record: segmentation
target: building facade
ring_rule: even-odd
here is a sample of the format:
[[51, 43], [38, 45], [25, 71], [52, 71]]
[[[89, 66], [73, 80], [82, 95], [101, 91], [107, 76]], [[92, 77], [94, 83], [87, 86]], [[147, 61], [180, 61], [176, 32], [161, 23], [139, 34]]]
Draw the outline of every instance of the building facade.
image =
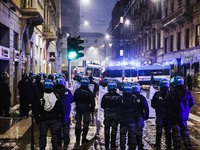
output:
[[[112, 34], [115, 28], [120, 28], [122, 34], [121, 36], [121, 40], [123, 44], [124, 55], [126, 59], [130, 60], [134, 59], [138, 61], [142, 64], [152, 64], [156, 63], [163, 64], [170, 64], [173, 72], [179, 72], [185, 76], [189, 74], [194, 74], [199, 72], [199, 42], [200, 22], [199, 18], [200, 2], [199, 0], [181, 0], [177, 1], [171, 0], [152, 1], [148, 0], [120, 0], [121, 9], [122, 13], [121, 17], [123, 21], [119, 20], [120, 27], [118, 24], [114, 27], [110, 33]], [[126, 20], [129, 20], [129, 24], [126, 24]]]
[[56, 71], [59, 65], [56, 63], [57, 55], [57, 47], [56, 42], [60, 27], [59, 24], [61, 17], [57, 16], [61, 14], [58, 12], [60, 4], [60, 0], [31, 0], [33, 1], [25, 0], [11, 0], [1, 0], [0, 3], [0, 72], [7, 72], [9, 76], [9, 86], [12, 94], [11, 105], [18, 103], [18, 98], [17, 100], [18, 92], [17, 85], [23, 73], [27, 73], [27, 74], [31, 71], [36, 74], [40, 72], [43, 72], [48, 74]]

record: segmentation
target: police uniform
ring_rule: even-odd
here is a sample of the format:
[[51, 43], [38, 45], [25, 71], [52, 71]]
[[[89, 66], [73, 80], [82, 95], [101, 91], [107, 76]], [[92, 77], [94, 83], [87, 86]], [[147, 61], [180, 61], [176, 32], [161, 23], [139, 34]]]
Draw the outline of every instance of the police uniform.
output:
[[[108, 90], [109, 92], [105, 94], [102, 98], [101, 104], [101, 108], [105, 109], [104, 110], [104, 130], [105, 142], [105, 146], [106, 150], [109, 149], [109, 144], [111, 143], [111, 148], [113, 149], [116, 148], [116, 137], [118, 125], [119, 120], [118, 122], [117, 110], [119, 106], [119, 102], [118, 99], [120, 96], [117, 92], [116, 94], [117, 84], [114, 82], [109, 82], [108, 85]], [[111, 142], [110, 141], [110, 129], [111, 131]]]
[[69, 89], [65, 88], [66, 82], [64, 78], [57, 78], [55, 84], [55, 88], [54, 88], [56, 93], [58, 94], [62, 103], [64, 112], [64, 117], [61, 121], [61, 129], [59, 139], [60, 137], [59, 141], [61, 145], [62, 140], [64, 141], [64, 145], [68, 145], [70, 142], [70, 116], [71, 108], [71, 104], [73, 101], [73, 97], [71, 91]]
[[[80, 143], [80, 137], [82, 130], [83, 132], [82, 135], [82, 143], [88, 142], [88, 140], [86, 138], [89, 128], [90, 118], [90, 112], [93, 113], [95, 108], [95, 102], [93, 94], [88, 87], [89, 81], [87, 78], [82, 78], [81, 81], [81, 87], [75, 90], [74, 97], [74, 101], [76, 104], [76, 113], [75, 117], [76, 123], [75, 127], [76, 143], [78, 146]], [[82, 129], [81, 125], [82, 121], [82, 117], [83, 119], [83, 131]]]
[[168, 116], [171, 124], [172, 130], [173, 145], [175, 150], [180, 150], [181, 148], [181, 135], [183, 139], [183, 140], [186, 150], [191, 150], [192, 148], [187, 125], [187, 120], [188, 120], [191, 107], [194, 105], [194, 99], [189, 90], [185, 89], [184, 86], [184, 81], [182, 77], [180, 76], [174, 76], [176, 77], [172, 78], [173, 82], [172, 82], [174, 87], [169, 93], [166, 98], [165, 106], [166, 106]]
[[8, 83], [6, 83], [7, 75], [4, 71], [1, 75], [0, 73], [0, 92], [1, 90], [0, 95], [0, 116], [10, 117], [9, 108], [10, 110], [10, 102], [11, 94]]
[[[120, 125], [120, 148], [121, 150], [125, 150], [126, 148], [127, 138], [128, 140], [128, 145], [130, 150], [132, 150], [136, 149], [137, 142], [136, 139], [136, 124], [138, 116], [137, 115], [137, 98], [133, 96], [132, 95], [132, 87], [130, 83], [125, 83], [122, 87], [123, 95], [119, 97], [119, 108], [118, 113]], [[128, 133], [128, 137], [127, 135]]]
[[160, 91], [157, 91], [154, 95], [152, 99], [151, 104], [152, 108], [154, 108], [156, 113], [156, 144], [155, 142], [154, 146], [160, 148], [161, 143], [162, 131], [162, 130], [164, 126], [165, 132], [165, 137], [167, 149], [171, 149], [171, 131], [170, 122], [168, 118], [167, 117], [165, 105], [166, 97], [168, 93], [169, 89], [169, 81], [166, 79], [164, 79], [160, 81]]
[[136, 109], [137, 113], [136, 128], [136, 137], [137, 145], [139, 150], [143, 150], [143, 145], [144, 147], [142, 140], [143, 131], [144, 125], [144, 120], [148, 119], [149, 115], [149, 107], [146, 99], [141, 93], [140, 95], [141, 89], [141, 87], [139, 83], [136, 82], [132, 84], [132, 88], [133, 92], [132, 91], [132, 96], [136, 98], [136, 105], [137, 105]]

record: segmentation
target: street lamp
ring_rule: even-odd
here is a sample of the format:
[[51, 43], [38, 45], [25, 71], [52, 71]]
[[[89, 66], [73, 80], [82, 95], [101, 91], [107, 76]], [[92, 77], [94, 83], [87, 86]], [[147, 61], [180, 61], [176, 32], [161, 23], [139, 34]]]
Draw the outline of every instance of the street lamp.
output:
[[81, 4], [88, 5], [90, 4], [90, 0], [81, 0]]
[[89, 26], [89, 23], [86, 19], [84, 22], [84, 26]]

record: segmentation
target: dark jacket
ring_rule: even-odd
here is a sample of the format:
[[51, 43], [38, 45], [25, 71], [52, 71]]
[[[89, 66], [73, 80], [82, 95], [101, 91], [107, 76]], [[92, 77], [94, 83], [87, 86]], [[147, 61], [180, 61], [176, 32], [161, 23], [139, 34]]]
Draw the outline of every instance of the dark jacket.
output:
[[118, 93], [106, 93], [102, 98], [101, 104], [101, 108], [103, 108], [105, 113], [107, 110], [108, 112], [111, 111], [117, 111], [117, 109], [119, 106], [119, 100], [118, 100], [120, 96]]
[[6, 81], [1, 81], [0, 79], [0, 101], [5, 101], [10, 100], [11, 96], [11, 94], [8, 83], [4, 82]]
[[188, 119], [191, 107], [194, 105], [194, 99], [189, 90], [185, 89], [184, 86], [177, 86], [172, 90], [170, 91], [166, 98], [166, 102], [165, 104], [167, 111], [167, 115], [170, 120], [170, 121], [175, 122], [186, 122]]
[[81, 85], [81, 87], [75, 90], [74, 95], [74, 101], [76, 104], [76, 109], [77, 113], [83, 113], [90, 112], [94, 112], [95, 108], [95, 101], [92, 91], [87, 87], [82, 87]]
[[56, 102], [54, 107], [49, 111], [47, 111], [44, 109], [45, 101], [46, 100], [42, 99], [41, 98], [39, 108], [36, 115], [35, 116], [35, 117], [37, 121], [38, 124], [40, 122], [38, 121], [47, 120], [56, 120], [63, 119], [64, 117], [64, 112], [61, 100], [60, 100], [58, 95], [55, 94], [58, 100]]
[[73, 97], [71, 91], [69, 89], [65, 89], [65, 93], [63, 95], [59, 95], [60, 99], [61, 100], [64, 112], [64, 120], [65, 122], [69, 122], [69, 118], [71, 110], [71, 104], [73, 101]]
[[44, 90], [43, 83], [41, 82], [35, 82], [35, 86], [36, 85], [39, 97], [40, 99], [42, 97]]
[[25, 99], [29, 101], [30, 105], [31, 104], [35, 103], [33, 102], [39, 99], [39, 95], [37, 87], [34, 83], [31, 83], [27, 82], [25, 86], [25, 91], [24, 89], [25, 93]]
[[129, 95], [128, 96], [124, 95], [122, 96], [121, 97], [120, 95], [119, 100], [118, 115], [120, 123], [127, 124], [134, 123], [138, 120], [137, 109], [137, 98], [135, 96]]
[[21, 79], [18, 83], [18, 87], [20, 99], [24, 99], [26, 94], [25, 87], [26, 89], [26, 83], [27, 83], [25, 79]]
[[143, 118], [145, 120], [149, 118], [149, 107], [146, 99], [143, 95], [139, 93], [140, 94], [133, 94], [133, 97], [135, 95], [137, 99], [137, 112], [138, 118]]
[[154, 95], [151, 102], [151, 107], [155, 109], [156, 115], [156, 116], [165, 117], [166, 115], [166, 110], [165, 103], [167, 94], [167, 90], [166, 92], [162, 91], [157, 91]]

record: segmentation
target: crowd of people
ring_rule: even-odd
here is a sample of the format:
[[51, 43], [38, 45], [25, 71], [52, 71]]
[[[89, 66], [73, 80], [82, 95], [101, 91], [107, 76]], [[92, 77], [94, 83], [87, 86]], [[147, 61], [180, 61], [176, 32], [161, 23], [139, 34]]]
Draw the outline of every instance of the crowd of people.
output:
[[[98, 85], [94, 82], [92, 77], [82, 77], [78, 76], [74, 78], [76, 84], [72, 92], [67, 88], [65, 78], [62, 74], [50, 75], [39, 74], [35, 76], [30, 71], [29, 75], [23, 74], [21, 79], [18, 84], [20, 108], [20, 117], [29, 117], [29, 109], [31, 109], [40, 132], [39, 142], [40, 150], [45, 150], [47, 142], [47, 133], [50, 129], [52, 140], [52, 149], [57, 150], [61, 144], [68, 145], [70, 142], [70, 130], [71, 118], [70, 118], [72, 103], [76, 105], [75, 112], [75, 126], [76, 146], [83, 144], [88, 142], [87, 136], [91, 120], [91, 114], [95, 114], [95, 98]], [[123, 150], [127, 149], [132, 150], [138, 149], [143, 150], [143, 129], [145, 125], [145, 121], [149, 118], [149, 107], [146, 97], [141, 94], [141, 87], [139, 83], [127, 83], [129, 82], [123, 83], [120, 94], [116, 81], [109, 81], [106, 83], [102, 82], [99, 86], [99, 95], [102, 94], [101, 100], [98, 106], [102, 108], [104, 112], [104, 119], [103, 121], [104, 127], [105, 149], [108, 150], [117, 148], [116, 140], [117, 132], [120, 132], [120, 149]], [[169, 81], [166, 79], [162, 79], [159, 85], [160, 89], [153, 96], [151, 102], [151, 107], [155, 109], [156, 115], [156, 140], [154, 145], [157, 149], [161, 148], [162, 129], [165, 128], [165, 137], [167, 149], [172, 149], [172, 145], [175, 150], [181, 150], [181, 135], [186, 149], [187, 150], [191, 150], [192, 147], [187, 126], [187, 122], [190, 110], [190, 109], [194, 104], [194, 99], [189, 90], [184, 87], [184, 79], [180, 76], [175, 76]], [[0, 94], [1, 105], [0, 106], [0, 115], [9, 117], [10, 100], [11, 94], [8, 84], [6, 82], [7, 74], [2, 73], [0, 77], [0, 91], [5, 91]], [[101, 93], [101, 86], [107, 87], [107, 92]]]

